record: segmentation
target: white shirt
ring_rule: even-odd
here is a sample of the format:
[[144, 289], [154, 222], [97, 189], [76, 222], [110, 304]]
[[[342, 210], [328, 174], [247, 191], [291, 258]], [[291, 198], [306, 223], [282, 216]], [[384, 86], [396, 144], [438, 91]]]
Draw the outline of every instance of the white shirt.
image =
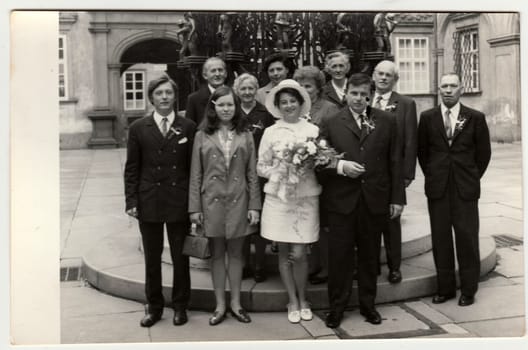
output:
[[[156, 112], [157, 111], [154, 111], [153, 116], [156, 123], [161, 133], [162, 131], [162, 121], [164, 117]], [[168, 119], [167, 126], [167, 131], [169, 130], [175, 118], [175, 114], [173, 110], [166, 118]]]
[[336, 92], [336, 93], [340, 100], [344, 100], [343, 99], [346, 94], [345, 90], [347, 85], [347, 81], [345, 79], [345, 82], [342, 88], [338, 87], [334, 82], [332, 79], [331, 83], [333, 87]]
[[390, 91], [388, 92], [380, 95], [378, 92], [375, 93], [374, 98], [371, 105], [374, 106], [379, 96], [381, 96], [380, 105], [380, 109], [384, 110], [386, 107], [388, 103], [392, 93], [392, 91]]
[[447, 110], [449, 109], [450, 111], [450, 115], [451, 129], [454, 130], [460, 111], [460, 102], [457, 102], [454, 106], [450, 108], [446, 107], [443, 103], [441, 103], [441, 107], [442, 119], [445, 125], [445, 115]]

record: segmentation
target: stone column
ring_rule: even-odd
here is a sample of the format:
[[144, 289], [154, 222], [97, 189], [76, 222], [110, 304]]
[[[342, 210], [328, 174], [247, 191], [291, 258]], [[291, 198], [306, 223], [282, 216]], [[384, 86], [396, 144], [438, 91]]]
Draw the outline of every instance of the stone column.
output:
[[89, 30], [93, 35], [94, 45], [94, 95], [95, 99], [92, 111], [88, 112], [88, 116], [92, 122], [93, 126], [92, 136], [88, 142], [88, 146], [92, 148], [101, 148], [116, 147], [118, 144], [115, 137], [116, 121], [116, 115], [109, 102], [109, 91], [108, 70], [107, 63], [108, 59], [107, 44], [107, 36], [110, 30], [104, 20], [105, 13], [95, 13], [93, 21]]

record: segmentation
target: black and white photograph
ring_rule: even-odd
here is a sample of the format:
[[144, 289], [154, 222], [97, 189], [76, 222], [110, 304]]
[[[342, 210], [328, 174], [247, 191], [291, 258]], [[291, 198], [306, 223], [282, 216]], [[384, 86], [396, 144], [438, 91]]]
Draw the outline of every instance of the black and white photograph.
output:
[[[58, 303], [50, 321], [58, 324], [53, 345], [174, 343], [191, 346], [220, 342], [251, 345], [256, 341], [281, 341], [279, 347], [300, 346], [299, 341], [310, 341], [310, 346], [353, 346], [369, 339], [381, 345], [412, 340], [478, 342], [479, 338], [521, 341], [526, 338], [521, 71], [521, 15], [517, 7], [464, 11], [405, 10], [399, 6], [352, 10], [353, 6], [312, 9], [204, 9], [189, 2], [183, 9], [97, 9], [11, 12], [12, 46], [24, 40], [20, 25], [45, 12], [53, 33], [51, 38], [54, 70], [46, 73], [57, 101], [52, 129], [55, 151], [50, 168], [34, 168], [31, 176], [52, 172], [56, 199], [47, 208], [57, 220], [55, 238], [49, 242], [56, 270], [51, 284]], [[28, 307], [13, 292], [32, 275], [22, 263], [12, 268], [11, 345], [35, 345], [19, 339]], [[28, 163], [21, 148], [11, 147], [11, 193], [22, 187], [26, 177], [15, 176]], [[24, 227], [23, 200], [13, 194], [11, 237]], [[16, 254], [39, 229], [13, 241], [10, 262], [20, 261]], [[22, 135], [26, 124], [16, 123], [11, 135]], [[12, 90], [25, 87], [20, 78], [10, 85]], [[21, 95], [13, 93], [21, 113]], [[30, 261], [38, 266], [38, 253]]]

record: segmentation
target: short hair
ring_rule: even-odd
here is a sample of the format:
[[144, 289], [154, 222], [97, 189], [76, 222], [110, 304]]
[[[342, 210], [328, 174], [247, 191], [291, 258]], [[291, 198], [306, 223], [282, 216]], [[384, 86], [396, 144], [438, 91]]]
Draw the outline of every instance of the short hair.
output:
[[445, 73], [441, 75], [440, 80], [440, 82], [442, 78], [446, 76], [455, 76], [457, 77], [460, 84], [462, 84], [462, 81], [459, 74], [455, 72], [451, 71], [446, 73]]
[[232, 120], [233, 128], [237, 133], [241, 133], [247, 129], [246, 118], [242, 117], [239, 97], [234, 93], [233, 89], [227, 86], [220, 86], [212, 93], [207, 103], [204, 114], [204, 117], [199, 128], [208, 134], [212, 134], [219, 129], [220, 122], [215, 109], [215, 102], [221, 97], [229, 95], [232, 95], [235, 105], [235, 113]]
[[287, 93], [293, 95], [298, 101], [300, 105], [304, 105], [305, 101], [301, 94], [297, 89], [288, 87], [286, 87], [277, 91], [274, 97], [274, 104], [277, 108], [279, 107], [280, 95], [284, 93]]
[[397, 65], [392, 61], [388, 60], [384, 60], [380, 62], [375, 66], [374, 71], [377, 71], [379, 66], [382, 64], [390, 64], [393, 71], [394, 75], [397, 80], [399, 79], [399, 69]]
[[351, 86], [369, 85], [369, 86], [372, 91], [373, 86], [372, 82], [373, 82], [370, 76], [364, 73], [353, 73], [349, 78], [347, 84], [347, 89]]
[[234, 80], [233, 87], [234, 92], [238, 95], [239, 93], [239, 89], [243, 82], [247, 81], [252, 84], [257, 90], [259, 87], [258, 81], [256, 77], [248, 73], [243, 73]]
[[157, 78], [150, 81], [147, 88], [148, 96], [150, 103], [152, 103], [152, 96], [155, 89], [161, 85], [168, 82], [170, 83], [173, 89], [175, 95], [177, 94], [178, 88], [177, 84], [166, 74], [163, 74]]
[[323, 72], [319, 68], [315, 66], [302, 66], [296, 70], [292, 78], [298, 82], [307, 79], [314, 79], [316, 87], [319, 91], [319, 93], [322, 93], [322, 89], [326, 82], [325, 76]]
[[344, 59], [346, 64], [350, 67], [350, 64], [349, 55], [345, 53], [340, 51], [336, 51], [329, 54], [325, 57], [325, 70], [328, 70], [329, 66], [331, 60], [335, 58], [342, 58]]
[[205, 74], [208, 69], [208, 67], [212, 62], [216, 61], [222, 63], [224, 69], [228, 69], [227, 68], [225, 61], [218, 57], [209, 57], [204, 63], [202, 67], [202, 74]]
[[293, 71], [292, 70], [291, 63], [288, 57], [281, 53], [273, 53], [265, 58], [263, 65], [263, 72], [267, 74], [270, 65], [275, 62], [281, 62], [288, 71], [289, 72]]

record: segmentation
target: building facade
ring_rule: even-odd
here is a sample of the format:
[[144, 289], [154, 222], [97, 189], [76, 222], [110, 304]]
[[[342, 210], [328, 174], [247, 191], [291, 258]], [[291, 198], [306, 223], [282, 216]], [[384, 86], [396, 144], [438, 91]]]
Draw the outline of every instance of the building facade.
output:
[[[165, 71], [180, 81], [178, 109], [183, 110], [186, 98], [190, 92], [185, 81], [190, 78], [188, 72], [178, 66], [181, 43], [176, 29], [183, 18], [183, 12], [61, 12], [59, 16], [59, 69], [60, 149], [125, 146], [128, 126], [134, 120], [148, 113], [152, 109], [145, 91], [149, 80]], [[465, 89], [461, 102], [485, 112], [493, 141], [512, 142], [521, 140], [520, 69], [520, 26], [518, 13], [400, 13], [395, 16], [398, 23], [390, 38], [395, 61], [400, 69], [400, 77], [396, 90], [415, 98], [419, 112], [438, 104], [437, 86], [439, 77], [445, 72], [458, 72], [462, 78]]]

